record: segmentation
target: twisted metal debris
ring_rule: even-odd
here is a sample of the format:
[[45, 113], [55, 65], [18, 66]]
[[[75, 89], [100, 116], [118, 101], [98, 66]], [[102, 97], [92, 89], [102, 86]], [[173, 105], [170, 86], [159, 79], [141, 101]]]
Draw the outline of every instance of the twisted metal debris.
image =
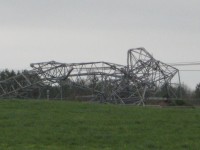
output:
[[96, 101], [114, 103], [125, 103], [144, 104], [145, 99], [148, 98], [147, 92], [148, 93], [154, 94], [162, 87], [167, 85], [167, 89], [171, 96], [176, 97], [176, 95], [169, 87], [173, 86], [172, 79], [178, 74], [178, 84], [180, 84], [179, 70], [169, 65], [157, 60], [143, 48], [136, 48], [128, 50], [127, 57], [127, 65], [122, 65], [106, 62], [98, 62], [76, 63], [61, 63], [53, 61], [48, 62], [34, 63], [31, 64], [32, 70], [28, 71], [27, 74], [21, 74], [6, 80], [0, 82], [0, 97], [11, 95], [18, 95], [19, 91], [32, 88], [36, 86], [42, 87], [46, 85], [57, 86], [55, 85], [61, 86], [65, 84], [89, 91], [90, 96], [88, 96], [91, 100]]

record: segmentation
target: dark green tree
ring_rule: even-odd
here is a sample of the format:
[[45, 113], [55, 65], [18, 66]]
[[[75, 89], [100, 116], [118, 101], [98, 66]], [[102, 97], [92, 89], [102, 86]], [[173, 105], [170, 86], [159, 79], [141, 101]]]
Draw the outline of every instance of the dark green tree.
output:
[[196, 86], [195, 92], [195, 96], [196, 98], [200, 98], [200, 84], [199, 82]]

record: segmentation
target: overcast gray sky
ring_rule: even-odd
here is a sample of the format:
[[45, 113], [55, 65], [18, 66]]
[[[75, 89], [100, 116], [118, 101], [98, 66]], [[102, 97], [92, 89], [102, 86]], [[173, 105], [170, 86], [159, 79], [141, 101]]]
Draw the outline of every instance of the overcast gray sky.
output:
[[[48, 61], [52, 60], [69, 63], [74, 62], [98, 61], [102, 60], [117, 63], [126, 64], [126, 53], [128, 49], [138, 47], [145, 47], [155, 58], [165, 62], [175, 62], [200, 61], [200, 0], [0, 0], [0, 50], [1, 54], [0, 63], [0, 68], [19, 69], [29, 69], [29, 63]], [[200, 72], [181, 72], [182, 81], [193, 89], [200, 80]], [[200, 69], [200, 66], [196, 66], [195, 69]]]

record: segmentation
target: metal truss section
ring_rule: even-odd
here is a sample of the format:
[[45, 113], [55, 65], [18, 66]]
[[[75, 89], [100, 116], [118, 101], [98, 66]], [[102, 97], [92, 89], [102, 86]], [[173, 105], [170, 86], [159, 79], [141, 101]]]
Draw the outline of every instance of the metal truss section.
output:
[[[128, 51], [127, 62], [128, 71], [130, 75], [135, 75], [135, 77], [134, 78], [140, 82], [140, 86], [144, 88], [147, 88], [147, 91], [150, 91], [156, 93], [159, 88], [160, 90], [163, 86], [167, 86], [168, 92], [169, 95], [173, 95], [173, 97], [177, 97], [174, 91], [170, 90], [172, 86], [180, 86], [180, 78], [179, 71], [178, 69], [160, 61], [155, 59], [152, 55], [147, 52], [145, 48], [137, 48], [135, 49], [131, 49]], [[176, 75], [178, 80], [179, 81], [173, 82], [172, 81], [172, 80]]]
[[[50, 84], [52, 83], [63, 84], [61, 85], [66, 84], [90, 91], [92, 95], [93, 100], [95, 100], [103, 102], [124, 103], [124, 100], [122, 100], [126, 97], [124, 96], [129, 97], [132, 93], [126, 91], [126, 95], [125, 93], [123, 97], [121, 95], [122, 91], [129, 85], [124, 84], [124, 72], [122, 71], [125, 67], [122, 65], [115, 64], [106, 62], [95, 62], [81, 63], [77, 63], [65, 64], [52, 61], [53, 62], [47, 62], [32, 64], [31, 65], [35, 71], [39, 73], [42, 79], [46, 79], [45, 81]], [[53, 71], [52, 67], [54, 67]]]
[[59, 84], [59, 82], [67, 78], [73, 69], [73, 68], [66, 64], [53, 61], [49, 61], [51, 62], [32, 63], [29, 65], [33, 68], [33, 72], [36, 72], [40, 78], [46, 84], [55, 85]]
[[125, 67], [122, 65], [115, 64], [106, 62], [92, 62], [88, 63], [82, 63], [70, 64], [70, 65], [73, 69], [73, 70], [69, 76], [68, 81], [71, 85], [83, 88], [87, 88], [88, 90], [92, 91], [93, 96], [93, 100], [101, 101], [102, 102], [121, 103], [125, 103], [125, 100], [131, 97], [134, 93], [129, 90], [128, 92], [128, 84], [126, 84], [127, 80], [124, 76], [124, 72], [123, 71]]
[[[13, 93], [17, 94], [17, 90], [25, 89], [37, 84], [42, 86], [46, 85], [51, 86], [59, 86], [68, 85], [71, 87], [75, 87], [86, 90], [86, 94], [90, 95], [91, 100], [96, 101], [114, 103], [120, 103], [125, 104], [129, 103], [140, 104], [144, 104], [145, 99], [149, 96], [146, 93], [156, 94], [160, 88], [166, 86], [168, 90], [168, 93], [175, 97], [176, 97], [176, 93], [170, 92], [170, 87], [173, 85], [172, 80], [174, 76], [179, 75], [179, 70], [169, 65], [157, 60], [143, 48], [136, 48], [128, 50], [127, 59], [127, 65], [123, 65], [106, 62], [101, 61], [101, 62], [73, 63], [61, 63], [53, 61], [48, 62], [34, 63], [30, 65], [33, 69], [26, 74], [22, 74], [0, 82], [0, 96], [8, 95]], [[180, 77], [177, 83], [180, 84]], [[9, 87], [6, 85], [11, 85]]]
[[24, 73], [23, 73], [5, 80], [4, 81], [0, 81], [0, 97], [6, 96], [9, 95], [16, 95], [14, 96], [18, 95], [18, 91], [23, 89], [28, 88], [34, 85], [39, 84], [41, 85], [41, 79], [39, 78], [37, 73], [35, 72], [29, 71]]

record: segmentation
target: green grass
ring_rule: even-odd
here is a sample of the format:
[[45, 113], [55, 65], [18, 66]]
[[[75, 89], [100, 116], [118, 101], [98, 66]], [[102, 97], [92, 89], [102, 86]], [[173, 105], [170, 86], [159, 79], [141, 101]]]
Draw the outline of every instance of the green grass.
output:
[[164, 149], [168, 150], [173, 149], [196, 149], [196, 150], [200, 149], [200, 109], [198, 108], [193, 109], [157, 108], [148, 108], [131, 106], [87, 103], [58, 101], [40, 101], [30, 100], [24, 101], [16, 100], [0, 101], [0, 150], [10, 150], [14, 149], [18, 150], [29, 149], [42, 150], [47, 149], [51, 150], [80, 149], [120, 149], [118, 150], [127, 149], [145, 149], [143, 150], [150, 149]]

